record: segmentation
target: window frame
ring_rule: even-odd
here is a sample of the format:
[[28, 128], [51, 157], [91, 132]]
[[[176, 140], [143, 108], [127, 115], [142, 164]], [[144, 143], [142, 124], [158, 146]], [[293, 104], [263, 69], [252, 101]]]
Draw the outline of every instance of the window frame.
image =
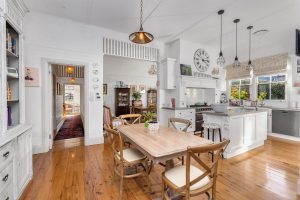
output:
[[[270, 101], [274, 102], [279, 101], [287, 101], [287, 77], [288, 77], [286, 73], [280, 73], [276, 74], [272, 74], [257, 76], [256, 79], [257, 84], [256, 85], [257, 88], [256, 95], [258, 98], [258, 86], [260, 85], [259, 80], [260, 77], [269, 77], [269, 82], [267, 83], [261, 83], [264, 84], [268, 84], [269, 86], [269, 99], [265, 99], [265, 101]], [[284, 86], [285, 92], [284, 90], [285, 96], [284, 94], [284, 99], [272, 99], [272, 83], [285, 83], [285, 88]], [[284, 75], [285, 77], [285, 81], [278, 81], [274, 82], [272, 79], [272, 77], [277, 76], [281, 76], [279, 75]]]
[[[250, 100], [252, 95], [251, 91], [252, 87], [251, 87], [253, 83], [251, 78], [244, 78], [242, 79], [236, 79], [230, 80], [230, 98], [231, 96], [232, 86], [238, 87], [239, 95], [237, 96], [239, 96], [238, 100], [241, 100], [241, 96], [240, 98], [241, 92], [241, 86], [249, 86], [249, 98]], [[248, 84], [243, 83], [242, 85], [242, 81], [249, 81], [249, 84]], [[235, 83], [239, 82], [239, 84], [232, 84], [233, 82], [237, 82]]]

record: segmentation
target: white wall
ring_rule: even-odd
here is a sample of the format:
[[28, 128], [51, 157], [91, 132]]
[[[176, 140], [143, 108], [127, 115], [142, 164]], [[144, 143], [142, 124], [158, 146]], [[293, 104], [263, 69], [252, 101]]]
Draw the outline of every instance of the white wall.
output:
[[[89, 99], [85, 103], [85, 119], [84, 124], [86, 125], [85, 130], [85, 145], [103, 143], [103, 98], [101, 97], [100, 101], [95, 101], [91, 97], [91, 93], [93, 92], [92, 81], [89, 77], [93, 76], [92, 69], [95, 63], [99, 65], [100, 69], [98, 76], [100, 80], [99, 85], [103, 85], [103, 70], [102, 37], [108, 37], [121, 40], [128, 41], [128, 35], [106, 29], [88, 25], [61, 18], [33, 12], [31, 12], [24, 17], [24, 33], [25, 43], [24, 47], [25, 53], [25, 66], [38, 68], [42, 77], [42, 65], [43, 59], [65, 60], [72, 61], [72, 63], [86, 63], [86, 68], [88, 76], [86, 77], [85, 96]], [[47, 134], [43, 129], [43, 118], [42, 107], [43, 105], [42, 90], [45, 86], [41, 85], [41, 87], [26, 87], [26, 123], [33, 125], [32, 134], [33, 152], [36, 153], [48, 151], [47, 144]], [[149, 46], [159, 48], [164, 55], [163, 45], [161, 43], [153, 42]], [[102, 94], [102, 87], [100, 87], [100, 94]]]
[[[146, 85], [146, 91], [151, 88], [156, 88], [157, 75], [148, 75], [148, 71], [152, 64], [155, 64], [152, 62], [132, 59], [113, 56], [104, 56], [103, 65], [103, 83], [108, 84], [108, 94], [104, 96], [104, 104], [111, 108], [113, 115], [115, 112], [115, 91], [114, 89], [117, 81], [122, 81], [128, 85]], [[143, 106], [147, 106], [147, 92], [142, 95], [142, 100]]]

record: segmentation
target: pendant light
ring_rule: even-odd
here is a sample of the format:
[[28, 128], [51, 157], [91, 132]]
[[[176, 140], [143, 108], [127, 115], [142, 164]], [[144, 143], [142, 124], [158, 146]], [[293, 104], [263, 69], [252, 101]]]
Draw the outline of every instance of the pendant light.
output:
[[233, 67], [240, 67], [240, 63], [238, 59], [237, 52], [237, 45], [238, 47], [237, 42], [237, 25], [240, 21], [240, 19], [236, 19], [233, 21], [236, 25], [236, 54], [235, 59], [233, 63]]
[[249, 31], [249, 58], [247, 66], [247, 70], [251, 71], [250, 72], [251, 79], [253, 76], [253, 71], [254, 67], [251, 60], [251, 38], [253, 26], [248, 26], [247, 28]]
[[223, 13], [224, 15], [224, 10], [219, 10], [218, 13], [219, 16], [220, 14], [221, 18], [221, 26], [220, 41], [220, 51], [219, 56], [217, 60], [217, 64], [221, 67], [224, 67], [225, 65], [225, 59], [223, 55], [222, 48], [222, 22], [223, 24], [222, 17]]
[[141, 0], [141, 2], [140, 7], [141, 5], [140, 14], [140, 28], [138, 32], [131, 33], [129, 36], [129, 40], [133, 42], [134, 43], [141, 44], [145, 44], [149, 43], [154, 39], [153, 35], [147, 32], [144, 32], [143, 27], [143, 0]]

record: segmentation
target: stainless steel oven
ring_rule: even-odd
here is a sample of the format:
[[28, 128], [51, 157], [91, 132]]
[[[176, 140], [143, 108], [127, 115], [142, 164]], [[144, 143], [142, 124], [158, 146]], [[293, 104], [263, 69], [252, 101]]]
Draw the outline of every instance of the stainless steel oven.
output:
[[212, 107], [208, 106], [195, 106], [195, 111], [196, 109], [195, 116], [196, 114], [195, 119], [195, 132], [202, 131], [204, 130], [203, 126], [202, 126], [204, 122], [203, 117], [203, 116], [202, 112], [204, 111], [208, 111], [212, 110]]

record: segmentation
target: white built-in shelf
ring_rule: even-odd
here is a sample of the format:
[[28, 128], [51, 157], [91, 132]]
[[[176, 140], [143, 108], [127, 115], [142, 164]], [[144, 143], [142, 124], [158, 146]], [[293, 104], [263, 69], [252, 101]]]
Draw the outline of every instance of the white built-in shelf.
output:
[[7, 102], [19, 102], [19, 99], [13, 99], [11, 100], [7, 100]]
[[14, 53], [9, 50], [6, 50], [7, 54], [8, 57], [12, 57], [19, 58], [19, 56], [18, 55]]
[[10, 76], [8, 73], [7, 75], [7, 79], [13, 79], [18, 80], [19, 78], [20, 77]]

